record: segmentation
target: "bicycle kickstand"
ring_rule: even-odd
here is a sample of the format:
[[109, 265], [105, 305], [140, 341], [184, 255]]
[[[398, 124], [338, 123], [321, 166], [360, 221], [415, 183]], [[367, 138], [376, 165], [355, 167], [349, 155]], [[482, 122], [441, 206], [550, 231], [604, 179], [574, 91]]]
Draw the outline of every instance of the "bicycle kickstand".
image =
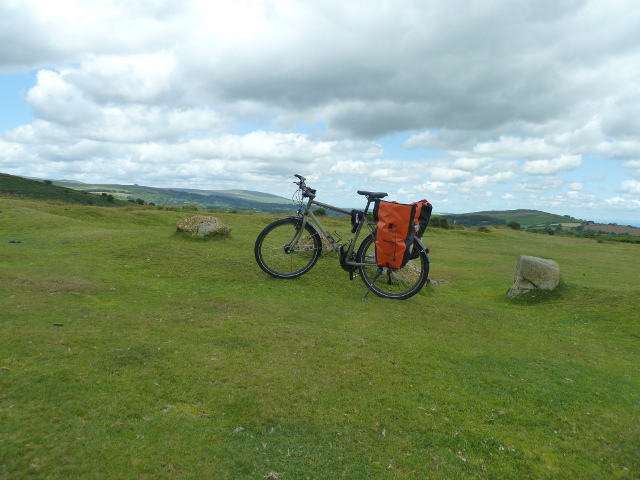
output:
[[364, 301], [367, 297], [373, 286], [379, 277], [382, 273], [382, 267], [378, 267], [376, 274], [368, 289], [363, 298]]

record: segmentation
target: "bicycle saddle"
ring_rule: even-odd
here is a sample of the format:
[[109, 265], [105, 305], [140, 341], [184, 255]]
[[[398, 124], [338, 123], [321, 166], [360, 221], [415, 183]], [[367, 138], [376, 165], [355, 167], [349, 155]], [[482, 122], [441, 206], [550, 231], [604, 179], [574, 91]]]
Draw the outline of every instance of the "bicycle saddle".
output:
[[386, 197], [388, 194], [384, 192], [374, 192], [364, 191], [358, 190], [357, 193], [368, 197], [371, 199], [380, 199]]

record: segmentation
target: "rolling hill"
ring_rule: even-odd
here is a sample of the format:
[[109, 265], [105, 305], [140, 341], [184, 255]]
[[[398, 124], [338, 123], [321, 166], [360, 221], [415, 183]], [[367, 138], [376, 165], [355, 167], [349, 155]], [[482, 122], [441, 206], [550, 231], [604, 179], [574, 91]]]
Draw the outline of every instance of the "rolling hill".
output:
[[[203, 209], [229, 210], [262, 212], [289, 213], [294, 210], [291, 200], [276, 195], [250, 190], [206, 190], [171, 188], [160, 188], [136, 185], [104, 184], [90, 184], [68, 180], [47, 180], [27, 178], [0, 173], [0, 193], [8, 193], [26, 197], [55, 200], [73, 203], [101, 206], [115, 206], [133, 203], [180, 207], [184, 205], [194, 205]], [[620, 227], [600, 224], [575, 218], [569, 215], [558, 215], [536, 210], [520, 209], [501, 211], [482, 211], [463, 214], [441, 214], [450, 224], [471, 227], [506, 225], [514, 221], [525, 229], [543, 228], [561, 230], [575, 230], [624, 235], [640, 236], [640, 229], [632, 227]]]
[[51, 181], [39, 181], [0, 173], [0, 193], [38, 199], [45, 199], [77, 204], [101, 206], [114, 206], [123, 205], [126, 203], [108, 194], [102, 195], [97, 195], [84, 191], [53, 184]]
[[536, 210], [524, 209], [516, 209], [518, 210], [494, 211], [482, 211], [463, 214], [448, 214], [444, 215], [447, 219], [449, 223], [473, 227], [493, 225], [505, 225], [511, 222], [517, 222], [523, 228], [542, 227], [550, 225], [561, 225], [564, 227], [577, 227], [586, 221], [566, 215], [558, 215]]
[[136, 200], [140, 199], [147, 203], [166, 206], [179, 206], [190, 204], [206, 209], [279, 212], [292, 210], [291, 200], [265, 193], [246, 190], [205, 190], [170, 188], [160, 188], [136, 185], [102, 184], [88, 184], [72, 181], [61, 180], [53, 182], [54, 184], [85, 191], [90, 193], [99, 194], [107, 193], [124, 200]]
[[274, 212], [292, 212], [292, 200], [265, 193], [247, 190], [229, 190], [219, 191], [213, 190], [171, 189], [132, 185], [104, 184], [90, 184], [66, 180], [47, 180], [27, 178], [0, 173], [0, 193], [9, 193], [25, 197], [56, 200], [91, 205], [110, 206], [123, 205], [127, 202], [143, 203], [167, 206], [195, 205], [203, 209]]

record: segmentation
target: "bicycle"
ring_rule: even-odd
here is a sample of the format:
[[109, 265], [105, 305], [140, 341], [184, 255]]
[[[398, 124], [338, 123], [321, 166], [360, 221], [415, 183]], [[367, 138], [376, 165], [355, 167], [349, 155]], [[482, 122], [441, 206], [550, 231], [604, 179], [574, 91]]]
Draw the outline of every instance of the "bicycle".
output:
[[[308, 272], [317, 263], [322, 251], [321, 233], [326, 239], [329, 245], [338, 255], [341, 267], [350, 273], [350, 279], [354, 279], [354, 273], [357, 269], [364, 283], [368, 288], [365, 298], [371, 290], [380, 297], [396, 299], [407, 299], [419, 292], [428, 279], [430, 259], [429, 251], [418, 237], [414, 237], [411, 259], [401, 269], [392, 269], [376, 264], [375, 245], [376, 225], [367, 216], [370, 205], [387, 196], [385, 192], [356, 191], [367, 198], [365, 210], [348, 210], [316, 201], [316, 190], [306, 186], [306, 177], [296, 174], [298, 188], [294, 194], [294, 198], [300, 204], [296, 214], [273, 222], [266, 226], [256, 239], [254, 251], [257, 263], [264, 272], [276, 278], [291, 279], [296, 278]], [[335, 240], [310, 209], [313, 205], [352, 216], [351, 233], [355, 235], [346, 245]], [[365, 225], [368, 229], [368, 233], [356, 251], [356, 245]]]

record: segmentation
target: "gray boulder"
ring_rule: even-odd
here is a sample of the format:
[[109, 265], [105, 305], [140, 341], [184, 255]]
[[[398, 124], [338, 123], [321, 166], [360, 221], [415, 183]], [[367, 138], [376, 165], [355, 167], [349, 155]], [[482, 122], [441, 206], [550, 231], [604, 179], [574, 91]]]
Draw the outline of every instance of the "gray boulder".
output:
[[190, 233], [195, 236], [202, 236], [207, 237], [211, 236], [228, 234], [231, 230], [231, 228], [225, 225], [217, 218], [209, 216], [193, 216], [180, 221], [177, 225], [177, 229], [183, 231]]
[[560, 269], [558, 264], [553, 260], [524, 255], [519, 257], [513, 284], [507, 295], [512, 297], [521, 293], [536, 289], [552, 290], [558, 286], [560, 279]]

